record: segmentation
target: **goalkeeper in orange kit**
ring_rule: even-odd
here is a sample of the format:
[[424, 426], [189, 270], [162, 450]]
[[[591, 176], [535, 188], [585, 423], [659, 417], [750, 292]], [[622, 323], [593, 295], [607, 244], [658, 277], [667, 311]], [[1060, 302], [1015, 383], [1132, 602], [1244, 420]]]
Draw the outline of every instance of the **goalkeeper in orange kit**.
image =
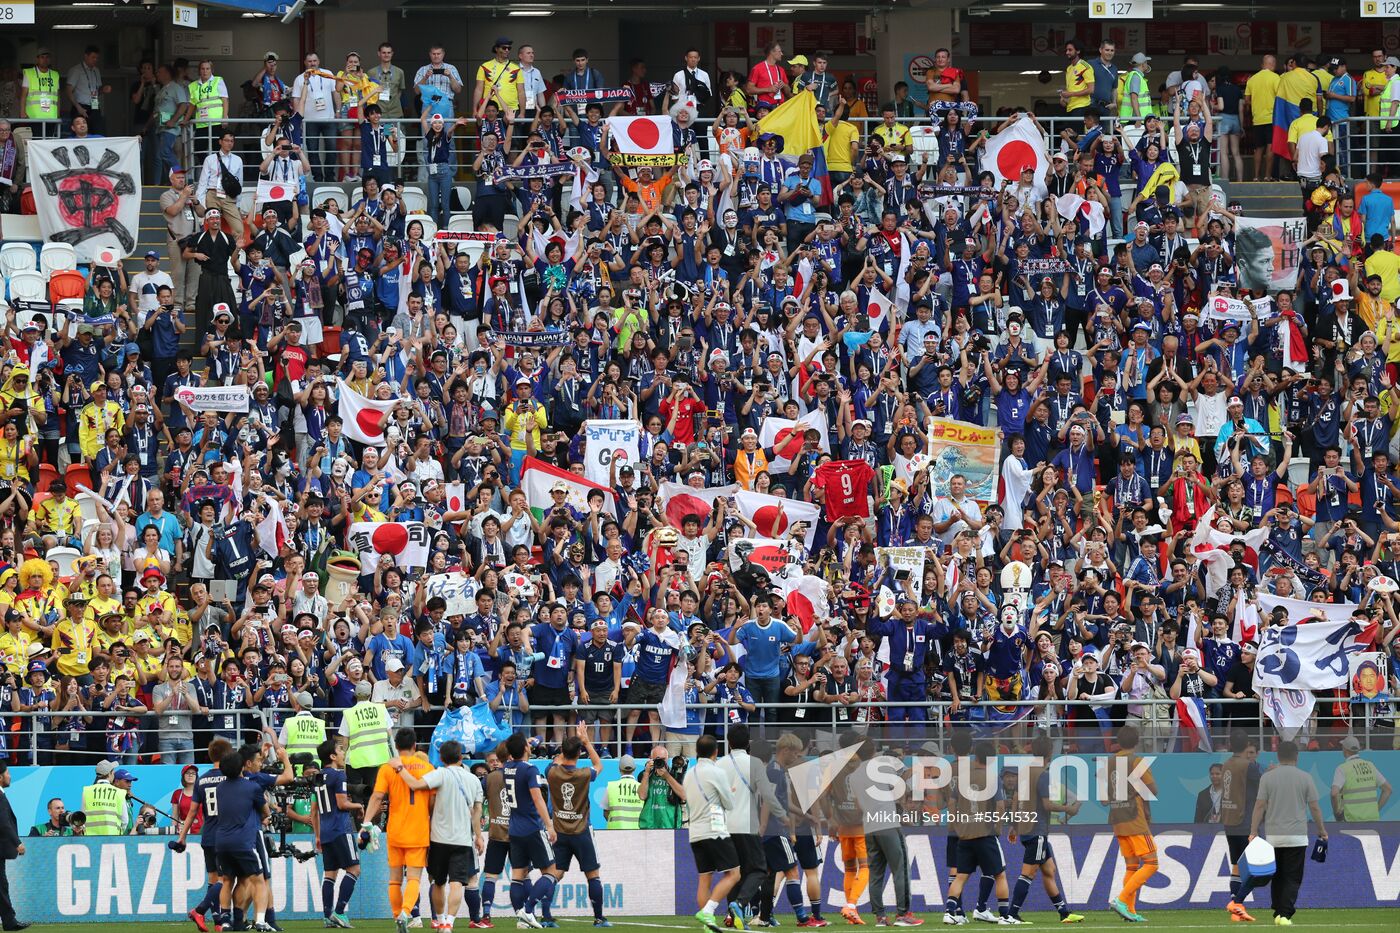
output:
[[[1108, 817], [1125, 864], [1124, 885], [1118, 896], [1110, 902], [1111, 909], [1130, 922], [1145, 922], [1145, 918], [1136, 912], [1136, 900], [1138, 892], [1158, 869], [1158, 855], [1150, 827], [1150, 805], [1124, 777], [1131, 774], [1141, 759], [1135, 752], [1139, 739], [1138, 731], [1133, 726], [1124, 726], [1117, 733], [1118, 750], [1109, 777], [1110, 799]], [[1157, 788], [1149, 769], [1143, 769], [1141, 780], [1155, 798]], [[1126, 759], [1126, 766], [1120, 773], [1118, 759]]]
[[388, 806], [386, 837], [389, 874], [389, 902], [399, 933], [406, 933], [410, 913], [419, 900], [420, 880], [427, 863], [430, 834], [432, 792], [412, 790], [399, 774], [405, 771], [419, 778], [434, 769], [425, 756], [417, 751], [414, 730], [402, 727], [395, 734], [395, 747], [399, 757], [379, 767], [373, 793], [364, 814], [364, 824], [371, 824], [387, 798]]

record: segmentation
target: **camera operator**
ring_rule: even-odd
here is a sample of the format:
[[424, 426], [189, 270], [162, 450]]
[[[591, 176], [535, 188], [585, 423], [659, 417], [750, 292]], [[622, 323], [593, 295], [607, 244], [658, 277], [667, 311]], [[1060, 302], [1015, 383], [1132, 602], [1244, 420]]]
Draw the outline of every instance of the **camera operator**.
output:
[[[344, 754], [335, 739], [328, 739], [320, 743], [317, 751], [322, 767], [315, 779], [316, 790], [311, 818], [316, 840], [316, 847], [323, 855], [322, 906], [323, 918], [327, 924], [346, 929], [351, 929], [346, 912], [360, 874], [360, 864], [351, 817], [363, 815], [363, 805], [350, 800], [344, 766]], [[342, 870], [345, 874], [337, 897], [336, 883], [337, 876]]]
[[666, 756], [666, 745], [655, 745], [639, 783], [638, 793], [644, 803], [639, 822], [639, 829], [674, 829], [680, 827], [682, 818], [680, 801], [684, 800], [681, 782], [673, 772]]

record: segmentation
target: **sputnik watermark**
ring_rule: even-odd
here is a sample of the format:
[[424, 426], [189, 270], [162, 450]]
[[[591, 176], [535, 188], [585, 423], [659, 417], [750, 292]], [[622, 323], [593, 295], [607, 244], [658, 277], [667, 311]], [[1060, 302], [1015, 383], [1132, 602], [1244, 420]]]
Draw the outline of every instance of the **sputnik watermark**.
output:
[[[1038, 756], [1010, 755], [987, 758], [982, 775], [974, 775], [974, 758], [963, 756], [951, 759], [935, 756], [916, 756], [911, 760], [884, 755], [864, 762], [862, 766], [869, 784], [864, 790], [872, 803], [893, 803], [909, 798], [916, 802], [924, 802], [932, 792], [953, 788], [958, 798], [976, 802], [992, 800], [1003, 786], [1002, 774], [1006, 771], [1014, 772], [1016, 779], [1016, 800], [1031, 801], [1031, 775], [1043, 767], [1049, 776], [1050, 798], [1059, 800], [1069, 789], [1082, 800], [1091, 782], [1090, 762], [1075, 756], [1059, 756], [1047, 762]], [[1157, 798], [1143, 778], [1154, 760], [1152, 756], [1130, 758], [1116, 756], [1093, 759], [1091, 799], [1104, 804], [1126, 803], [1135, 798], [1151, 802]]]
[[[1059, 756], [1048, 760], [1032, 755], [995, 756], [982, 760], [972, 757], [917, 756], [910, 758], [882, 755], [858, 761], [847, 748], [789, 768], [797, 803], [805, 812], [830, 792], [850, 800], [862, 814], [861, 821], [867, 827], [983, 823], [1027, 823], [1036, 821], [1040, 795], [1055, 801], [1078, 803], [1092, 801], [1112, 809], [1119, 805], [1155, 801], [1157, 797], [1144, 778], [1154, 758]], [[1046, 777], [1048, 794], [1036, 794], [1032, 784], [1043, 773]], [[1002, 777], [1012, 774], [1014, 790]]]

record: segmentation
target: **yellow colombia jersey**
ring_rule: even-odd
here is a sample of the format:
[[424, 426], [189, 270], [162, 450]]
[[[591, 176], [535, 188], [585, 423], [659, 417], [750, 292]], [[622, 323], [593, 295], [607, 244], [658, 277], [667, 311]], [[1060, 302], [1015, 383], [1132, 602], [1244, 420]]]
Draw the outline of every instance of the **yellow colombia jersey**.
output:
[[[378, 771], [373, 792], [387, 794], [389, 807], [386, 838], [389, 845], [405, 848], [427, 847], [430, 841], [431, 791], [416, 791], [408, 787], [389, 764], [383, 764]], [[401, 759], [406, 770], [420, 778], [434, 769], [422, 752], [417, 752]]]

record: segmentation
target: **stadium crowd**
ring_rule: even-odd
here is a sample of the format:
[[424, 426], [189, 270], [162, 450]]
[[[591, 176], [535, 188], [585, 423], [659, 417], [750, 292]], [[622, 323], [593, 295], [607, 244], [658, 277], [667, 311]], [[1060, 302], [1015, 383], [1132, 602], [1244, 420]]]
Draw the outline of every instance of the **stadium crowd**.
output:
[[[552, 752], [581, 708], [605, 754], [693, 753], [696, 737], [745, 722], [827, 725], [984, 720], [997, 701], [1041, 700], [1026, 722], [1101, 750], [1125, 721], [1154, 749], [1182, 747], [1169, 698], [1201, 697], [1219, 728], [1261, 722], [1252, 684], [1256, 643], [1237, 622], [1262, 594], [1364, 604], [1379, 650], [1396, 659], [1400, 486], [1394, 472], [1400, 266], [1388, 235], [1353, 196], [1325, 138], [1337, 88], [1296, 60], [1268, 96], [1203, 74], [1192, 60], [1157, 86], [1142, 53], [1120, 74], [1107, 43], [1093, 62], [1067, 46], [1065, 113], [1083, 122], [1010, 171], [983, 158], [1003, 133], [1041, 132], [1034, 115], [1009, 107], [991, 134], [973, 128], [963, 74], [940, 49], [925, 87], [938, 125], [936, 159], [911, 140], [912, 103], [901, 86], [869, 134], [851, 122], [867, 105], [827, 71], [827, 59], [771, 48], [747, 75], [708, 75], [694, 51], [659, 93], [638, 61], [615, 94], [581, 48], [561, 82], [542, 78], [530, 47], [501, 36], [467, 79], [437, 46], [410, 78], [383, 43], [375, 67], [326, 72], [314, 53], [288, 85], [270, 54], [245, 104], [270, 119], [262, 165], [245, 164], [218, 127], [233, 105], [215, 62], [145, 68], [134, 87], [158, 161], [170, 252], [148, 251], [138, 272], [92, 264], [74, 327], [9, 310], [0, 420], [0, 593], [6, 713], [5, 752], [16, 763], [188, 762], [213, 739], [281, 731], [305, 709], [340, 730], [344, 711], [368, 700], [426, 741], [445, 709], [478, 703]], [[1295, 287], [1242, 284], [1237, 211], [1212, 183], [1247, 107], [1257, 122], [1303, 73], [1312, 83], [1299, 100], [1322, 114], [1294, 145], [1312, 230]], [[18, 118], [64, 114], [75, 137], [107, 131], [89, 103], [110, 94], [94, 50], [60, 82], [45, 53], [19, 77]], [[328, 562], [363, 523], [424, 523], [428, 558], [409, 567], [384, 554], [346, 598], [327, 599]], [[997, 429], [1001, 481], [983, 502], [966, 495], [966, 477], [927, 468], [934, 418]], [[788, 538], [805, 575], [823, 580], [815, 625], [734, 544]], [[613, 467], [606, 489], [583, 484], [584, 423], [625, 418], [641, 424], [640, 459]], [[655, 166], [609, 160], [608, 115], [669, 114], [674, 143]], [[473, 239], [438, 235], [405, 212], [401, 189], [416, 162], [444, 232], [458, 173], [470, 170]], [[1354, 729], [1378, 748], [1395, 736], [1391, 703], [1352, 706], [1340, 693], [1319, 708], [1315, 743]], [[357, 180], [364, 189], [343, 209], [293, 196], [243, 216], [236, 202], [244, 185]], [[758, 120], [810, 90], [823, 151], [794, 153]], [[736, 490], [819, 506], [812, 522], [758, 521], [735, 502]], [[249, 386], [248, 413], [192, 410], [182, 388]], [[427, 573], [470, 576], [470, 611], [455, 614], [418, 584]], [[685, 665], [685, 725], [660, 725], [672, 665]], [[389, 159], [405, 143], [380, 122], [418, 112], [417, 158]], [[1003, 567], [1018, 560], [1030, 570], [1029, 598], [1007, 610]], [[663, 483], [688, 486], [710, 510], [668, 515]], [[876, 553], [886, 547], [922, 549], [925, 569], [916, 581]], [[542, 463], [558, 471], [542, 503], [523, 487]], [[1205, 520], [1225, 541], [1207, 560], [1197, 548]], [[472, 164], [459, 164], [454, 132], [474, 135]], [[1217, 298], [1241, 299], [1242, 317], [1213, 313]], [[0, 165], [23, 162], [6, 126]], [[798, 430], [765, 446], [770, 418]], [[347, 143], [332, 115], [362, 120]], [[1365, 99], [1400, 107], [1389, 86]], [[305, 339], [335, 325], [339, 344]], [[361, 417], [345, 424], [347, 392]]]

